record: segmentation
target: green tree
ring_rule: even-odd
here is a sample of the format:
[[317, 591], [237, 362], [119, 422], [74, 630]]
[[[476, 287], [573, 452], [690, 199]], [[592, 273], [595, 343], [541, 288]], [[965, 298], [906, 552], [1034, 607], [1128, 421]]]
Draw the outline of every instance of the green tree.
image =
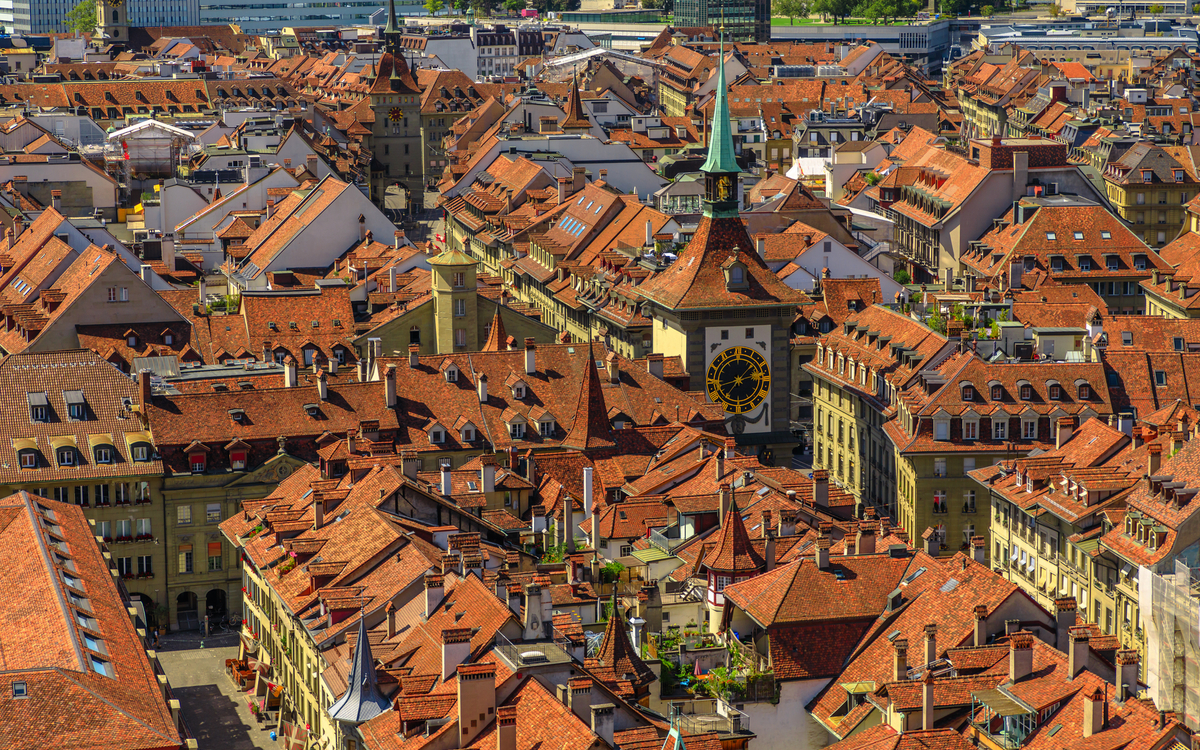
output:
[[929, 328], [941, 334], [945, 334], [946, 330], [946, 322], [940, 310], [940, 308], [935, 302], [935, 306], [925, 321]]
[[431, 15], [437, 15], [445, 7], [443, 0], [425, 0], [424, 7]]
[[858, 5], [858, 0], [815, 0], [812, 5], [812, 11], [828, 17], [832, 20], [835, 25], [849, 17], [854, 12]]
[[893, 279], [898, 283], [904, 285], [911, 283], [911, 278], [909, 273], [904, 269], [899, 269], [893, 273]]
[[642, 0], [641, 5], [642, 8], [648, 10], [657, 10], [661, 9], [662, 5], [662, 0]]
[[772, 0], [772, 14], [777, 16], [788, 17], [790, 25], [794, 23], [796, 17], [807, 18], [810, 11], [810, 4], [808, 0]]
[[527, 7], [525, 0], [505, 0], [504, 7], [507, 11], [513, 14], [518, 14]]
[[97, 23], [95, 3], [90, 0], [79, 0], [81, 1], [66, 14], [67, 27], [70, 31], [82, 34], [89, 34], [95, 31]]
[[1192, 5], [1192, 10], [1193, 14], [1200, 15], [1200, 3]]
[[994, 15], [994, 7], [991, 5], [985, 5], [981, 7], [980, 11], [983, 16], [988, 17]]
[[488, 16], [492, 15], [493, 10], [496, 4], [496, 0], [468, 0], [470, 6], [474, 9], [476, 16]]
[[1051, 17], [1057, 18], [1062, 12], [1061, 6], [1056, 3], [1052, 3], [1048, 8], [1048, 12]]
[[1162, 14], [1165, 10], [1163, 5], [1159, 4], [1155, 4], [1149, 6], [1147, 10], [1151, 14]]

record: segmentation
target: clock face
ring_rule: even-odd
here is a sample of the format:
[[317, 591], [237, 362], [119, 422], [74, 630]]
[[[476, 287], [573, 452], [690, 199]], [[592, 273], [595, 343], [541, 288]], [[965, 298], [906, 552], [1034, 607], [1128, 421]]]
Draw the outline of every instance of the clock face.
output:
[[389, 117], [392, 122], [396, 122], [400, 121], [403, 117], [403, 113], [401, 109], [397, 107], [392, 107], [389, 112]]
[[736, 346], [725, 349], [713, 359], [707, 371], [706, 386], [707, 394], [713, 402], [723, 404], [727, 413], [741, 414], [751, 411], [762, 403], [770, 389], [770, 373], [768, 364], [762, 355], [748, 347]]
[[121, 7], [123, 0], [107, 0], [109, 6], [114, 8]]

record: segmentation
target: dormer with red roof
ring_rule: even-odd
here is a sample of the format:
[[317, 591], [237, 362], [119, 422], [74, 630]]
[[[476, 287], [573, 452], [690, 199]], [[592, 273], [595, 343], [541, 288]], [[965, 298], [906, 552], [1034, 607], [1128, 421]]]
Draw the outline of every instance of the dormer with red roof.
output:
[[724, 484], [720, 489], [723, 504], [727, 498], [730, 504], [725, 512], [716, 545], [704, 558], [703, 564], [707, 572], [707, 586], [706, 601], [713, 613], [709, 621], [715, 625], [719, 620], [718, 613], [724, 605], [724, 589], [729, 585], [750, 579], [766, 571], [768, 563], [753, 546], [729, 486]]

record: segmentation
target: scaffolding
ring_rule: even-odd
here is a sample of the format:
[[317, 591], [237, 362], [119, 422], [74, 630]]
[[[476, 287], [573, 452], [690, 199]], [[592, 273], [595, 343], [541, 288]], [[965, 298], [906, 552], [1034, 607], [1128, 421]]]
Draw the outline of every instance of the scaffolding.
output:
[[1189, 568], [1186, 561], [1176, 558], [1174, 574], [1151, 576], [1151, 608], [1142, 608], [1142, 617], [1145, 622], [1146, 650], [1149, 658], [1146, 672], [1151, 695], [1160, 710], [1174, 711], [1193, 730], [1200, 729], [1200, 568]]

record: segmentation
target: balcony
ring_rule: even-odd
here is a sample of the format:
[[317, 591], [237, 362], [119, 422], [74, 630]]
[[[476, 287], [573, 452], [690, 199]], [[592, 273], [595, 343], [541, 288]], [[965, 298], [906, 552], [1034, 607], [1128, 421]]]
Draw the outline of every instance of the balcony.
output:
[[672, 553], [674, 548], [680, 545], [685, 539], [680, 538], [680, 530], [679, 525], [675, 523], [661, 529], [652, 529], [648, 540], [651, 544], [667, 554]]
[[712, 704], [708, 701], [695, 701], [671, 704], [670, 720], [672, 728], [685, 735], [690, 735], [714, 732], [724, 739], [736, 736], [749, 736], [754, 734], [750, 728], [750, 718], [718, 698], [715, 712], [696, 712], [705, 711]]
[[1020, 747], [1037, 725], [1037, 713], [1018, 701], [1012, 696], [1000, 689], [972, 692], [971, 731], [977, 745], [980, 737], [984, 738], [987, 745], [1007, 750], [1014, 750]]

